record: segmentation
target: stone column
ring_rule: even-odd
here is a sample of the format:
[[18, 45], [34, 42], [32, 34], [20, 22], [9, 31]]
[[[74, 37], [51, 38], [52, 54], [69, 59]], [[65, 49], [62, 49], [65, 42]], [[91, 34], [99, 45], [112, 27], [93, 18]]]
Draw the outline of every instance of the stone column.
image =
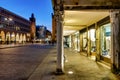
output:
[[83, 50], [83, 33], [80, 32], [80, 52], [84, 51]]
[[90, 36], [88, 26], [87, 29], [87, 44], [88, 44], [87, 48], [87, 52], [88, 56], [87, 54], [88, 58], [90, 55]]
[[58, 11], [57, 15], [56, 19], [57, 17], [57, 66], [56, 73], [59, 74], [63, 74], [64, 72], [64, 54], [63, 41], [63, 28], [62, 19], [62, 15], [60, 11]]
[[100, 27], [96, 24], [98, 23], [95, 23], [95, 27], [96, 33], [95, 31], [96, 37], [96, 61], [100, 61]]
[[110, 28], [112, 28], [111, 37], [111, 61], [112, 65], [111, 68], [112, 66], [112, 71], [115, 72], [120, 71], [120, 10], [111, 10], [110, 13], [110, 18], [112, 27]]

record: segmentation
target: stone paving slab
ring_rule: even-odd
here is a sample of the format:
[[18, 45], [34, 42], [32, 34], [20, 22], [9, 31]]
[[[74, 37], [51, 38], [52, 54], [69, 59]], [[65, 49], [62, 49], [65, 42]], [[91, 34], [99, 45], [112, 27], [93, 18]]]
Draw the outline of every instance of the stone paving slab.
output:
[[115, 75], [110, 71], [111, 70], [99, 64], [85, 56], [81, 55], [79, 54], [81, 53], [75, 53], [73, 50], [69, 49], [65, 49], [65, 51], [68, 61], [65, 65], [65, 68], [66, 72], [71, 71], [69, 70], [73, 71], [73, 74], [71, 75], [67, 74], [67, 76], [68, 80], [118, 80], [116, 76], [117, 75]]
[[[49, 54], [44, 60], [38, 67], [28, 80], [120, 80], [118, 79], [117, 79], [116, 75], [113, 74], [110, 70], [105, 67], [86, 57], [69, 49], [65, 49], [65, 53], [67, 61], [66, 63], [65, 61], [65, 74], [61, 75], [55, 75], [56, 67], [56, 52], [55, 50], [51, 50], [51, 52]], [[68, 71], [72, 71], [74, 73], [69, 74], [68, 75]]]
[[56, 67], [56, 51], [55, 50], [51, 50], [49, 54], [43, 61], [36, 69], [32, 75], [30, 76], [28, 80], [56, 80], [56, 78], [54, 74]]

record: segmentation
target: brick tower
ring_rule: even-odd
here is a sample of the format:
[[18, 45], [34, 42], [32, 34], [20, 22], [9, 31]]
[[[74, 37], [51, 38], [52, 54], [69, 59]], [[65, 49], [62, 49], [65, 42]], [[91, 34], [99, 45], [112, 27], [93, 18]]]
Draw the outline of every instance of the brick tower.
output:
[[31, 23], [30, 24], [31, 29], [30, 32], [30, 37], [31, 35], [30, 41], [34, 42], [32, 41], [35, 40], [36, 34], [36, 22], [33, 12], [31, 16], [29, 19]]

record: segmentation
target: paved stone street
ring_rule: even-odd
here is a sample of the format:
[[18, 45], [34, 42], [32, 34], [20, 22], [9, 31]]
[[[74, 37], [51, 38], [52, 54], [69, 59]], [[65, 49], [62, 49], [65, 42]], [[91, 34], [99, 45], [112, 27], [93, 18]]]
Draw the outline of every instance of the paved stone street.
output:
[[[0, 49], [0, 80], [119, 80], [116, 75], [111, 72], [110, 69], [109, 69], [102, 65], [81, 54], [76, 52], [71, 49], [65, 48], [64, 52], [66, 57], [65, 68], [65, 74], [61, 75], [55, 75], [56, 69], [56, 56], [57, 56], [56, 52], [56, 48], [52, 46], [48, 45], [42, 45], [34, 44], [32, 45], [28, 45], [20, 47], [8, 48], [6, 48]], [[69, 71], [70, 73], [70, 74], [68, 73]]]
[[31, 75], [38, 66], [46, 56], [49, 52], [50, 50], [50, 46], [40, 45], [29, 45], [22, 47], [18, 47], [10, 48], [0, 49], [0, 80], [27, 80], [28, 77], [31, 76]]

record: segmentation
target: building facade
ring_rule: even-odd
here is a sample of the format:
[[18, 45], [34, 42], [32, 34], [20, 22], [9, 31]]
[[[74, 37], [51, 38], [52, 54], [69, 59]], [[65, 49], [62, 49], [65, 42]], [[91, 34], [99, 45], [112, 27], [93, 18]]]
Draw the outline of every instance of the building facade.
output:
[[30, 21], [21, 17], [21, 16], [15, 14], [1, 7], [0, 8], [0, 43], [2, 44], [17, 43], [22, 43], [29, 42], [30, 38]]
[[47, 42], [53, 40], [51, 39], [52, 37], [52, 35], [50, 31], [46, 29], [48, 28], [47, 27], [42, 25], [38, 26], [36, 26], [36, 38], [38, 42], [40, 42], [47, 43], [45, 42], [49, 43]]
[[56, 20], [55, 15], [52, 14], [52, 42], [56, 42], [57, 38], [56, 40], [56, 33], [57, 35], [56, 28]]
[[36, 26], [36, 33], [37, 39], [45, 39], [46, 37], [46, 32], [47, 28], [45, 26], [41, 25], [42, 26]]

